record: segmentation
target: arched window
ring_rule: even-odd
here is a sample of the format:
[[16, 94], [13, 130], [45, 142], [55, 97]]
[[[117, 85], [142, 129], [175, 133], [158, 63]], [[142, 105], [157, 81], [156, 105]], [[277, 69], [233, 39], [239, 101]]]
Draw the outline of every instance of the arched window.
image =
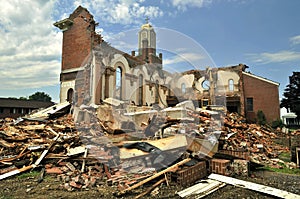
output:
[[139, 76], [139, 81], [138, 96], [138, 105], [142, 106], [143, 104], [143, 76], [141, 73]]
[[185, 83], [182, 83], [181, 86], [181, 90], [182, 94], [185, 94], [186, 92], [186, 87]]
[[234, 91], [234, 80], [233, 79], [229, 79], [228, 84], [229, 91]]
[[69, 90], [68, 88], [67, 95], [67, 101], [71, 103], [73, 101], [73, 97], [74, 91], [71, 87]]
[[159, 103], [159, 82], [160, 81], [156, 80], [155, 87], [155, 92], [156, 90], [155, 97], [155, 103]]
[[122, 99], [122, 71], [121, 67], [117, 67], [116, 72], [116, 90], [115, 88], [116, 98], [118, 99]]

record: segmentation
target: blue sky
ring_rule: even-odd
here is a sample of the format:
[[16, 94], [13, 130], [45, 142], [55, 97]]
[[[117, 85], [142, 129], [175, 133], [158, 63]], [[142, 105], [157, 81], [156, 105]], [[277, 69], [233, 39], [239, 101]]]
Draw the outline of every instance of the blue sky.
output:
[[[280, 96], [288, 83], [288, 77], [294, 71], [300, 71], [299, 63], [300, 59], [300, 1], [296, 0], [208, 0], [119, 0], [78, 0], [74, 1], [66, 0], [43, 0], [21, 1], [13, 0], [1, 2], [2, 12], [0, 16], [0, 78], [1, 84], [0, 97], [13, 97], [28, 96], [37, 91], [43, 91], [50, 94], [54, 101], [58, 102], [59, 96], [59, 78], [61, 58], [62, 33], [52, 24], [69, 16], [78, 5], [85, 7], [94, 15], [94, 19], [100, 23], [96, 30], [101, 33], [106, 41], [128, 53], [132, 50], [136, 50], [137, 40], [136, 33], [147, 15], [150, 17], [150, 22], [155, 28], [157, 35], [157, 44], [158, 52], [163, 52], [166, 68], [186, 65], [179, 57], [184, 58], [197, 68], [203, 68], [207, 65], [222, 66], [236, 65], [242, 63], [250, 66], [249, 71], [255, 74], [280, 83]], [[207, 58], [206, 62], [198, 62], [203, 54]], [[123, 37], [129, 35], [131, 39], [124, 42]]]

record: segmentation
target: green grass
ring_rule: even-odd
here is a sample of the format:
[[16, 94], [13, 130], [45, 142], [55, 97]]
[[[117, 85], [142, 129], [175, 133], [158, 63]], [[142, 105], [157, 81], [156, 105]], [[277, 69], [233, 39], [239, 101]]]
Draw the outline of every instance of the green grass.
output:
[[279, 156], [278, 158], [281, 160], [283, 160], [285, 162], [290, 162], [291, 160], [291, 153], [289, 152], [282, 152]]
[[32, 177], [36, 177], [40, 175], [40, 172], [38, 171], [32, 171], [30, 172], [26, 172], [21, 174], [17, 176], [20, 180], [21, 179]]
[[9, 196], [2, 196], [4, 195], [0, 196], [0, 199], [13, 199], [15, 197]]
[[274, 168], [267, 166], [263, 167], [263, 169], [275, 172], [282, 173], [297, 175], [300, 175], [300, 170], [299, 168], [293, 169], [291, 169], [287, 167], [282, 163], [277, 163], [281, 166], [283, 167], [281, 168]]

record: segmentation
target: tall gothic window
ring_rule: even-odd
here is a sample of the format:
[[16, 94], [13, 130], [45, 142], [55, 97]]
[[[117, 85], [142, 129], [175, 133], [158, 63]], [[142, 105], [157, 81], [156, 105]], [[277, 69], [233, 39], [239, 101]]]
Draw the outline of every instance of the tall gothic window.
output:
[[155, 92], [156, 90], [155, 97], [155, 103], [159, 103], [159, 82], [160, 81], [156, 80], [155, 87]]
[[141, 107], [143, 104], [143, 76], [141, 73], [139, 76], [139, 81], [138, 96], [138, 103]]
[[116, 89], [115, 91], [117, 100], [118, 99], [122, 99], [122, 71], [121, 67], [117, 67], [116, 72]]
[[230, 91], [234, 91], [234, 80], [233, 79], [229, 79], [228, 84], [229, 88], [228, 86], [229, 90]]

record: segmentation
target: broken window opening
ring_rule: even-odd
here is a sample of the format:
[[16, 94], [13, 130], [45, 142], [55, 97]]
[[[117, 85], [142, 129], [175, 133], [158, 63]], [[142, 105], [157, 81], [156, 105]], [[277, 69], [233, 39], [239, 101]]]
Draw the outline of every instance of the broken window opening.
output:
[[234, 80], [233, 79], [229, 79], [228, 84], [229, 88], [228, 86], [229, 90], [230, 91], [234, 91]]
[[156, 80], [156, 87], [155, 85], [156, 89], [154, 90], [156, 90], [155, 99], [155, 103], [159, 103], [159, 82], [160, 81]]
[[139, 76], [139, 81], [138, 96], [138, 105], [142, 106], [143, 104], [143, 76], [141, 73]]
[[117, 67], [116, 72], [116, 88], [115, 92], [116, 92], [115, 94], [117, 99], [122, 99], [122, 71], [121, 67]]

